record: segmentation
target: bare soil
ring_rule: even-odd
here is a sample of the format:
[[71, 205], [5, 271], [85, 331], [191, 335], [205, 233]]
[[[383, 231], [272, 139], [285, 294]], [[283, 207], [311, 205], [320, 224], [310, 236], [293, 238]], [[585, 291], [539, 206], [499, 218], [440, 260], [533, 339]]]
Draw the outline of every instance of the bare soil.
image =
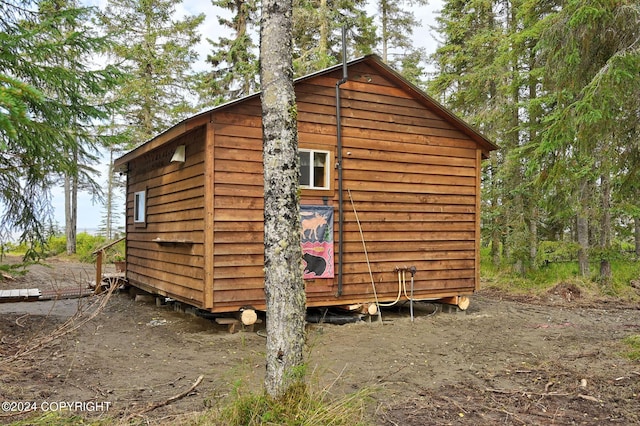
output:
[[[586, 298], [576, 286], [561, 286], [540, 297], [510, 297], [486, 290], [474, 295], [467, 311], [444, 312], [440, 304], [416, 303], [414, 321], [410, 319], [408, 303], [382, 312], [382, 323], [377, 318], [346, 325], [308, 324], [307, 357], [312, 384], [338, 395], [368, 387], [374, 393], [369, 415], [375, 425], [551, 425], [640, 424], [640, 364], [624, 358], [623, 337], [640, 334], [640, 310], [636, 306], [615, 301]], [[76, 414], [84, 416], [106, 416], [153, 424], [173, 424], [217, 404], [236, 389], [258, 390], [263, 377], [265, 344], [263, 327], [234, 334], [211, 320], [174, 311], [170, 305], [158, 307], [155, 303], [135, 301], [125, 292], [113, 294], [103, 310], [95, 311], [99, 296], [64, 301], [0, 304], [0, 401], [31, 402], [42, 412], [43, 404], [62, 401], [108, 403], [108, 410], [90, 411], [91, 406], [76, 407]], [[0, 289], [25, 287], [46, 288], [84, 285], [93, 278], [93, 266], [64, 262], [52, 262], [51, 267], [33, 266], [25, 276], [0, 282]], [[50, 343], [15, 360], [9, 360], [16, 353], [49, 337], [58, 336]], [[194, 392], [158, 408], [143, 412], [187, 391], [201, 374], [205, 376]], [[0, 412], [0, 424], [17, 420], [26, 415], [6, 410]], [[82, 324], [77, 330], [61, 335], [60, 325]], [[81, 322], [95, 312], [95, 318]]]

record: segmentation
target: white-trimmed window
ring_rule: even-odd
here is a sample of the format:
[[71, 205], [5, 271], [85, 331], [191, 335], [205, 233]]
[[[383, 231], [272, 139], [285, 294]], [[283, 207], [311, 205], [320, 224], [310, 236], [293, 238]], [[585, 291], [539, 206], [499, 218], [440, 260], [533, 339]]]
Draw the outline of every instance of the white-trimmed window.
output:
[[134, 223], [146, 223], [146, 191], [142, 191], [138, 191], [134, 193]]
[[299, 149], [300, 165], [300, 187], [307, 189], [313, 189], [326, 190], [330, 189], [330, 151]]

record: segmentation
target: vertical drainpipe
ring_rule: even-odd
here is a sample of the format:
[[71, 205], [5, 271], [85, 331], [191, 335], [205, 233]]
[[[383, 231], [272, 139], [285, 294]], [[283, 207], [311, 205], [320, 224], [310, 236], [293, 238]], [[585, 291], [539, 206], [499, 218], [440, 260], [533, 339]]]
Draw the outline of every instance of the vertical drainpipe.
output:
[[341, 296], [343, 291], [343, 185], [342, 152], [342, 137], [341, 114], [341, 109], [340, 86], [348, 80], [346, 55], [347, 57], [346, 40], [346, 27], [342, 26], [342, 66], [343, 74], [342, 79], [336, 83], [336, 118], [337, 140], [337, 161], [336, 165], [338, 176], [338, 241], [338, 285], [337, 296]]

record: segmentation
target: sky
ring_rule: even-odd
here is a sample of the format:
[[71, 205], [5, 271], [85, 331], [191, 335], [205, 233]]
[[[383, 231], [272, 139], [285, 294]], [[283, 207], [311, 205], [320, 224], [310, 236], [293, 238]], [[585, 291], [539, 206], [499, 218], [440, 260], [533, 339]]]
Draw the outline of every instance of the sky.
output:
[[[200, 58], [200, 65], [195, 68], [204, 68], [204, 60], [211, 49], [207, 38], [214, 40], [223, 35], [223, 31], [217, 21], [217, 16], [222, 10], [213, 6], [209, 0], [186, 0], [176, 9], [176, 15], [180, 17], [205, 13], [206, 19], [200, 28], [202, 36], [197, 48]], [[419, 7], [414, 10], [414, 14], [423, 26], [414, 30], [414, 46], [423, 47], [429, 55], [436, 49], [437, 43], [430, 26], [434, 25], [437, 13], [442, 7], [443, 0], [430, 0], [428, 5]], [[100, 204], [93, 203], [91, 194], [81, 191], [78, 195], [78, 232], [96, 232], [104, 214], [104, 207]], [[56, 188], [52, 194], [52, 201], [54, 212], [54, 222], [58, 224], [60, 228], [64, 228], [64, 197], [62, 188]], [[103, 158], [100, 165], [94, 166], [100, 171], [101, 176], [95, 178], [97, 182], [106, 184], [108, 158]], [[86, 0], [85, 4], [101, 7], [105, 4], [106, 0]], [[122, 207], [122, 212], [124, 212], [124, 195], [120, 193], [118, 201]], [[124, 224], [124, 213], [119, 220]]]

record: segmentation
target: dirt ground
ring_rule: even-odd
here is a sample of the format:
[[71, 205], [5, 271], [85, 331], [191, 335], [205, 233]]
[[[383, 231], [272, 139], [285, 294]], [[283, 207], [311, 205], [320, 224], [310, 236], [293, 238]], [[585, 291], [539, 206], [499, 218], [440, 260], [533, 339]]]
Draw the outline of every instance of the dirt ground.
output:
[[[366, 388], [373, 392], [369, 416], [376, 425], [561, 425], [640, 424], [640, 364], [622, 357], [623, 337], [640, 334], [640, 312], [638, 306], [585, 298], [576, 287], [560, 287], [543, 297], [515, 299], [484, 290], [473, 296], [469, 309], [464, 312], [444, 312], [438, 304], [416, 303], [413, 323], [406, 304], [382, 312], [382, 324], [376, 319], [343, 325], [308, 324], [307, 358], [313, 385], [338, 395]], [[174, 311], [170, 305], [158, 307], [155, 303], [136, 301], [125, 293], [113, 294], [102, 308], [100, 296], [53, 302], [0, 303], [0, 402], [13, 402], [13, 409], [56, 410], [65, 402], [74, 403], [72, 411], [83, 416], [106, 416], [152, 424], [172, 424], [211, 407], [237, 389], [258, 389], [263, 378], [265, 342], [263, 325], [252, 332], [228, 333], [226, 327], [204, 318]], [[0, 289], [84, 285], [93, 278], [93, 266], [52, 261], [50, 268], [35, 265], [26, 276], [0, 282]], [[4, 404], [0, 413], [0, 423], [7, 423], [25, 417]], [[166, 404], [171, 397], [185, 394], [201, 374], [204, 380], [188, 395]], [[11, 359], [17, 351], [24, 351], [20, 359]]]

